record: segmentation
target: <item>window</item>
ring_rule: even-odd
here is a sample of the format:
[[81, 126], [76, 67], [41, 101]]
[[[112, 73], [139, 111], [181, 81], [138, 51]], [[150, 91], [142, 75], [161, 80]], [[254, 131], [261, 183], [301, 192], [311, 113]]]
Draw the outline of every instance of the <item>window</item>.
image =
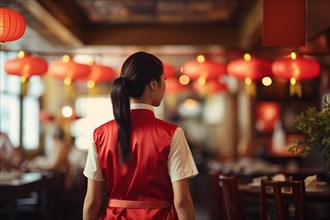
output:
[[[22, 146], [27, 150], [37, 149], [39, 146], [39, 108], [40, 110], [39, 97], [43, 91], [43, 82], [39, 76], [35, 76], [30, 79], [30, 82], [28, 94], [20, 100], [21, 84], [20, 77], [6, 74], [4, 68], [5, 61], [16, 57], [17, 53], [10, 52], [10, 53], [0, 51], [0, 56], [0, 120], [0, 130], [6, 133], [15, 147], [20, 146], [20, 136], [22, 139]], [[20, 118], [20, 111], [23, 110], [22, 118]], [[22, 123], [22, 134], [20, 134], [20, 127]]]
[[75, 143], [78, 149], [88, 149], [92, 145], [93, 141], [92, 137], [94, 129], [106, 122], [113, 119], [114, 117], [112, 112], [112, 108], [111, 101], [109, 96], [100, 96], [96, 97], [94, 96], [92, 97], [81, 97], [77, 98], [75, 105], [76, 105], [76, 111], [78, 115], [82, 117], [81, 119], [77, 120], [72, 124], [71, 131], [72, 135], [75, 136]]

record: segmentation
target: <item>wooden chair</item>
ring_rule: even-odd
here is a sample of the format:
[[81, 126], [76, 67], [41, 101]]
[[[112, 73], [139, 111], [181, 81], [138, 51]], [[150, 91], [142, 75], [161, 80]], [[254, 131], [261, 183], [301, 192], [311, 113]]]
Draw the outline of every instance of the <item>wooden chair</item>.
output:
[[216, 220], [223, 219], [224, 217], [223, 205], [222, 194], [220, 190], [219, 183], [219, 177], [220, 173], [218, 172], [212, 171], [210, 172], [209, 170], [210, 193], [211, 211], [212, 220]]
[[280, 220], [288, 219], [288, 216], [286, 216], [286, 212], [284, 204], [284, 200], [293, 200], [295, 207], [295, 219], [304, 220], [306, 215], [305, 185], [303, 180], [301, 181], [281, 181], [261, 180], [260, 207], [260, 220], [267, 220], [267, 198], [273, 198], [275, 203], [277, 219]]
[[230, 220], [242, 220], [244, 219], [243, 208], [242, 208], [238, 192], [237, 180], [235, 176], [230, 176], [220, 175], [219, 178], [219, 185], [223, 203], [223, 207], [224, 215], [225, 219]]

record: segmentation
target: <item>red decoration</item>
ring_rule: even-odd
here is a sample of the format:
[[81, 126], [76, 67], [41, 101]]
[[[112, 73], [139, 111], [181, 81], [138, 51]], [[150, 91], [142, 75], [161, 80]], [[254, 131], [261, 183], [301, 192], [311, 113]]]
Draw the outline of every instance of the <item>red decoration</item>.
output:
[[9, 60], [6, 61], [4, 67], [5, 71], [9, 74], [13, 75], [22, 76], [28, 78], [32, 76], [38, 75], [42, 75], [47, 72], [48, 68], [48, 64], [46, 60], [42, 58], [38, 57], [34, 57], [30, 55], [26, 55], [22, 58], [17, 58]]
[[272, 69], [273, 73], [276, 77], [278, 77], [286, 79], [294, 78], [297, 80], [304, 80], [314, 78], [319, 75], [320, 71], [320, 66], [318, 62], [314, 60], [305, 58], [300, 56], [299, 55], [296, 59], [292, 59], [289, 57], [279, 59], [274, 61], [272, 65]]
[[280, 147], [275, 147], [272, 142], [271, 140], [270, 143], [270, 148], [269, 150], [271, 155], [278, 156], [290, 157], [294, 157], [302, 151], [302, 148], [298, 149], [298, 151], [294, 154], [292, 154], [288, 149], [296, 144], [291, 140], [298, 140], [296, 139], [304, 140], [304, 137], [301, 135], [293, 135], [289, 134], [291, 135], [286, 135], [285, 140], [286, 144], [283, 146], [279, 148]]
[[228, 74], [236, 78], [240, 79], [244, 79], [248, 77], [252, 79], [253, 80], [259, 80], [263, 78], [264, 77], [269, 76], [272, 74], [271, 67], [272, 63], [269, 61], [252, 57], [250, 60], [241, 59], [237, 59], [232, 61], [228, 63], [227, 68], [227, 70]]
[[206, 87], [207, 85], [207, 89], [208, 93], [213, 94], [227, 91], [228, 89], [226, 84], [222, 83], [217, 80], [210, 80], [209, 82], [208, 80]]
[[90, 73], [87, 75], [78, 80], [87, 80], [85, 81], [91, 80], [95, 82], [96, 83], [104, 82], [108, 82], [112, 81], [115, 77], [115, 71], [110, 67], [102, 65], [96, 64], [91, 64], [90, 67]]
[[77, 63], [72, 60], [71, 60], [67, 62], [60, 61], [56, 61], [50, 64], [49, 71], [48, 71], [51, 76], [64, 80], [65, 78], [69, 78], [72, 80], [80, 79], [86, 76], [90, 73], [90, 66], [86, 64], [83, 64]]
[[171, 65], [167, 64], [163, 64], [164, 72], [164, 73], [167, 79], [168, 78], [176, 78], [177, 76], [176, 70], [175, 67], [174, 67]]
[[173, 77], [169, 78], [167, 78], [166, 81], [166, 93], [170, 94], [174, 93], [178, 94], [176, 93], [182, 93], [186, 91], [187, 90], [187, 86], [185, 86], [179, 83], [178, 79]]
[[256, 125], [255, 123], [256, 129], [260, 132], [272, 132], [274, 128], [275, 123], [279, 121], [280, 119], [280, 107], [278, 103], [274, 102], [262, 102], [257, 105], [256, 112]]
[[207, 79], [212, 79], [217, 78], [222, 75], [225, 74], [226, 70], [226, 65], [222, 63], [207, 60], [201, 63], [196, 60], [192, 60], [187, 62], [183, 65], [182, 72], [190, 77], [191, 81], [200, 77], [204, 77]]
[[52, 114], [43, 109], [41, 111], [40, 109], [39, 118], [39, 119], [41, 123], [48, 122], [53, 122], [55, 120], [55, 116]]
[[262, 42], [263, 46], [304, 46], [306, 39], [306, 0], [291, 0], [285, 1], [267, 0], [263, 0], [263, 14], [262, 37]]
[[23, 16], [17, 12], [15, 11], [0, 7], [0, 42], [4, 42], [13, 41], [17, 40], [22, 37], [25, 31], [26, 27], [26, 23]]
[[224, 92], [228, 90], [227, 85], [218, 81], [219, 80], [213, 79], [208, 81], [203, 85], [202, 85], [197, 81], [193, 81], [192, 87], [194, 90], [196, 92], [200, 94], [214, 94]]

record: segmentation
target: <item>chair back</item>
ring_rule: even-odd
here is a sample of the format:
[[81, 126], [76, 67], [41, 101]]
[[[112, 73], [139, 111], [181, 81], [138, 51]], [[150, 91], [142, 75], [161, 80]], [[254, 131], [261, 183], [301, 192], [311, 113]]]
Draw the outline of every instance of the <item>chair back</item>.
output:
[[219, 177], [220, 173], [218, 172], [213, 171], [209, 171], [210, 190], [210, 194], [211, 212], [212, 220], [215, 220], [224, 219], [223, 203], [222, 196], [219, 186]]
[[267, 220], [267, 198], [273, 198], [275, 203], [276, 213], [278, 220], [282, 220], [287, 219], [284, 203], [284, 200], [293, 200], [295, 207], [295, 219], [301, 220], [305, 219], [306, 206], [305, 193], [305, 185], [303, 180], [299, 181], [281, 181], [261, 180], [260, 206], [260, 220]]
[[238, 192], [237, 180], [235, 176], [230, 176], [220, 175], [219, 178], [219, 185], [221, 193], [223, 204], [224, 215], [225, 219], [230, 220], [243, 220], [244, 218], [243, 210], [240, 202], [240, 198]]

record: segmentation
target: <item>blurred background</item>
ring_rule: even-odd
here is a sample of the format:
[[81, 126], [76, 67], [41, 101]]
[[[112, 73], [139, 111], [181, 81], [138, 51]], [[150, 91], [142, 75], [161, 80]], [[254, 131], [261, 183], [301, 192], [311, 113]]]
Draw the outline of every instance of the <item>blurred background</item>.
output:
[[[265, 16], [262, 0], [111, 0], [107, 1], [95, 0], [1, 0], [1, 7], [16, 11], [25, 18], [26, 30], [20, 39], [9, 42], [1, 42], [0, 71], [1, 130], [6, 136], [1, 137], [1, 141], [8, 140], [15, 149], [9, 158], [19, 158], [17, 162], [2, 163], [2, 170], [41, 171], [51, 181], [56, 179], [50, 171], [65, 172], [62, 182], [66, 193], [60, 204], [71, 204], [76, 201], [78, 207], [62, 206], [61, 217], [78, 219], [84, 194], [85, 180], [81, 174], [86, 158], [87, 150], [92, 144], [91, 136], [94, 129], [106, 121], [113, 119], [111, 102], [109, 96], [113, 80], [119, 76], [122, 63], [130, 54], [142, 50], [156, 55], [164, 62], [167, 79], [167, 91], [161, 106], [155, 109], [156, 115], [160, 118], [177, 124], [183, 128], [201, 174], [191, 181], [192, 193], [199, 219], [216, 219], [210, 191], [210, 172], [221, 172], [257, 175], [267, 170], [275, 173], [284, 168], [293, 170], [304, 167], [311, 169], [308, 173], [325, 174], [324, 161], [318, 152], [312, 157], [303, 160], [298, 156], [287, 152], [292, 138], [302, 136], [295, 124], [295, 117], [309, 107], [321, 108], [322, 98], [330, 93], [330, 2], [322, 0], [305, 0], [307, 11], [302, 20], [305, 30], [304, 45], [263, 46], [263, 24]], [[284, 70], [280, 70], [284, 58], [296, 57], [307, 60], [302, 62], [301, 77], [295, 77]], [[33, 63], [28, 75], [24, 75], [23, 70], [16, 72], [22, 57], [36, 57], [29, 62]], [[9, 217], [7, 206], [1, 204], [3, 217]], [[254, 64], [248, 65], [244, 63], [255, 59]], [[278, 67], [274, 72], [274, 65], [279, 62]], [[289, 13], [295, 14], [295, 9]]]

